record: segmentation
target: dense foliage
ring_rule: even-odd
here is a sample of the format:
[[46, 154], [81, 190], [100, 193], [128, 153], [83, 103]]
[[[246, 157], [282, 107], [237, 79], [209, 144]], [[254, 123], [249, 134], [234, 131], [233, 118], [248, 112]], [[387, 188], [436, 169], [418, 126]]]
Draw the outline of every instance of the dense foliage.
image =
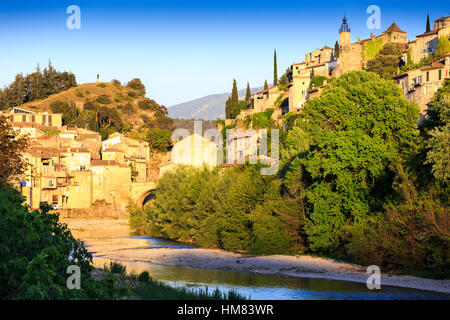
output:
[[[395, 269], [435, 277], [449, 277], [450, 219], [448, 213], [448, 116], [450, 97], [450, 81], [436, 93], [429, 119], [418, 128], [419, 113], [417, 106], [404, 98], [399, 88], [391, 81], [383, 79], [371, 72], [362, 71], [345, 74], [326, 87], [320, 97], [311, 100], [305, 105], [301, 114], [289, 118], [288, 132], [282, 134], [281, 165], [277, 176], [261, 176], [257, 166], [251, 165], [216, 170], [179, 168], [176, 172], [166, 173], [160, 181], [160, 187], [156, 192], [156, 199], [143, 210], [135, 210], [132, 215], [131, 224], [153, 234], [184, 241], [193, 241], [199, 245], [260, 254], [285, 253], [314, 253], [347, 259], [362, 264], [377, 264], [384, 270]], [[256, 124], [271, 126], [257, 119]]]
[[0, 89], [0, 110], [9, 109], [27, 102], [45, 98], [52, 94], [54, 94], [78, 85], [76, 84], [75, 74], [68, 72], [60, 72], [56, 71], [50, 61], [48, 67], [41, 71], [38, 64], [35, 72], [24, 76], [20, 73], [16, 75], [15, 80], [8, 86], [3, 89]]
[[6, 121], [5, 117], [0, 117], [0, 181], [4, 183], [10, 183], [17, 182], [17, 178], [25, 172], [25, 162], [22, 156], [22, 153], [27, 145], [27, 138], [24, 136], [18, 136], [11, 126]]
[[369, 60], [367, 63], [367, 68], [368, 70], [378, 74], [381, 77], [385, 79], [390, 79], [398, 74], [398, 68], [402, 65], [402, 61], [400, 58], [402, 54], [402, 50], [398, 43], [386, 43], [383, 47], [379, 52], [374, 59]]
[[[0, 299], [57, 299], [80, 298], [96, 298], [97, 290], [90, 276], [92, 257], [86, 250], [83, 244], [75, 239], [65, 225], [58, 222], [58, 215], [49, 213], [49, 206], [45, 206], [38, 210], [30, 211], [22, 205], [23, 198], [16, 191], [9, 187], [0, 187], [0, 238]], [[68, 277], [67, 268], [71, 265], [80, 266], [82, 290], [68, 290], [66, 283]]]

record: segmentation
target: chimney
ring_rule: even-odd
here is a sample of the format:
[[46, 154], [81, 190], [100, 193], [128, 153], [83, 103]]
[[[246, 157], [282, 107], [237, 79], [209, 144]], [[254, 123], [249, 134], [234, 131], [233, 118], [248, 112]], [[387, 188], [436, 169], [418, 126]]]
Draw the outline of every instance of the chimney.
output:
[[360, 37], [357, 37], [357, 42], [360, 42]]
[[370, 36], [371, 39], [374, 39], [375, 37], [373, 33], [371, 33]]

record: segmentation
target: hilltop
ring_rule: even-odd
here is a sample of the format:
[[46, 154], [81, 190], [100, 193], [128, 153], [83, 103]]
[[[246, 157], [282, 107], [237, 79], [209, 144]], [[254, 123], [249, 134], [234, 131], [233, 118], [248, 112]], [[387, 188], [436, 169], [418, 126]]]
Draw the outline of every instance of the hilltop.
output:
[[154, 114], [160, 109], [166, 109], [155, 102], [155, 101], [145, 97], [134, 89], [124, 86], [119, 83], [99, 82], [101, 83], [85, 83], [58, 93], [53, 94], [43, 99], [35, 100], [19, 106], [34, 111], [45, 111], [52, 112], [52, 104], [59, 102], [75, 105], [79, 110], [92, 110], [92, 104], [111, 109], [117, 110], [123, 121], [133, 127], [143, 125], [150, 119], [154, 118]]

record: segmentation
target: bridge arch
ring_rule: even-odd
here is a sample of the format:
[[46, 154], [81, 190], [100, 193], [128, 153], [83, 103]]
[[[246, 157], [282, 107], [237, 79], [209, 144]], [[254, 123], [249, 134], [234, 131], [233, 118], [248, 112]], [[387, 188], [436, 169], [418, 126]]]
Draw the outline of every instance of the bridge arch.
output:
[[131, 200], [139, 206], [143, 207], [149, 201], [154, 198], [154, 192], [157, 188], [157, 182], [147, 182], [145, 183], [132, 183], [131, 186]]
[[140, 206], [144, 207], [149, 201], [155, 198], [155, 196], [154, 191], [157, 189], [151, 189], [144, 192], [136, 199], [136, 203]]

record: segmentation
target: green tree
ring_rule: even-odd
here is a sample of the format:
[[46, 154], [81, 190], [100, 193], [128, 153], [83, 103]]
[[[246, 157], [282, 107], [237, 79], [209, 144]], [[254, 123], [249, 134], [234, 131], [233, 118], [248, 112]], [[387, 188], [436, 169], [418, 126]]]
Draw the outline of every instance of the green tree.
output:
[[371, 73], [362, 71], [347, 73], [330, 84], [317, 99], [313, 99], [305, 105], [302, 117], [309, 121], [299, 121], [300, 127], [310, 136], [311, 150], [300, 162], [305, 172], [307, 188], [305, 196], [310, 212], [305, 228], [312, 251], [338, 252], [342, 245], [340, 234], [344, 226], [367, 218], [372, 212], [377, 211], [391, 192], [392, 176], [389, 166], [391, 162], [401, 156], [403, 149], [412, 144], [418, 134], [415, 123], [418, 119], [418, 111], [416, 106], [405, 99], [396, 85], [392, 82], [386, 81]]
[[264, 85], [264, 90], [268, 89], [268, 85], [267, 80], [265, 80]]
[[278, 83], [277, 66], [277, 61], [276, 50], [274, 50], [274, 77], [273, 84], [275, 87]]
[[251, 96], [251, 92], [249, 82], [247, 82], [247, 86], [246, 93], [245, 101], [249, 102], [248, 101], [250, 100]]
[[339, 58], [339, 44], [337, 40], [336, 41], [334, 47], [334, 57]]
[[[49, 205], [41, 205], [40, 210], [29, 211], [23, 204], [23, 199], [19, 193], [10, 187], [0, 186], [0, 230], [0, 242], [2, 246], [0, 253], [0, 299], [90, 299], [103, 298], [96, 283], [91, 277], [90, 273], [93, 269], [92, 264], [92, 257], [85, 248], [83, 243], [75, 239], [66, 225], [58, 222], [59, 215], [49, 213]], [[69, 290], [66, 283], [68, 277], [67, 270], [70, 265], [80, 266], [81, 276], [81, 290]]]
[[231, 114], [231, 118], [233, 119], [238, 115], [240, 114], [241, 110], [244, 110], [248, 108], [248, 102], [244, 100], [240, 100], [232, 109]]
[[426, 30], [425, 32], [430, 32], [431, 30], [430, 21], [429, 14], [427, 14]]
[[233, 84], [231, 96], [231, 108], [234, 108], [238, 102], [239, 100], [238, 93], [237, 84], [235, 79], [233, 79]]
[[385, 79], [391, 79], [398, 74], [398, 69], [401, 64], [401, 58], [402, 51], [398, 43], [386, 43], [377, 55], [375, 59], [369, 60], [367, 63], [367, 68], [368, 70], [378, 74], [381, 77]]
[[232, 110], [231, 103], [231, 97], [230, 95], [226, 101], [225, 105], [225, 109], [226, 119], [231, 119], [232, 116], [231, 115]]
[[128, 82], [126, 86], [137, 91], [141, 95], [145, 95], [146, 93], [146, 89], [144, 85], [140, 79], [139, 78], [135, 78]]
[[22, 156], [23, 153], [28, 144], [26, 136], [21, 136], [11, 127], [3, 116], [0, 116], [0, 185], [11, 184], [11, 185], [17, 182], [26, 169], [27, 165]]
[[150, 147], [154, 150], [156, 150], [160, 152], [167, 152], [168, 148], [172, 145], [171, 135], [171, 131], [163, 129], [154, 129], [152, 128], [148, 130], [145, 141], [149, 142]]

